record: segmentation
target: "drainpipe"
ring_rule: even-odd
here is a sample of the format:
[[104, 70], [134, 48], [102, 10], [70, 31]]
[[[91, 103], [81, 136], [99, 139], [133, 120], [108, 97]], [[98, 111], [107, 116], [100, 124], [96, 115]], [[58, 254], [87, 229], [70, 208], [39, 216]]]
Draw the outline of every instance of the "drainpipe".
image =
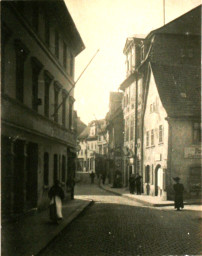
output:
[[136, 95], [135, 110], [135, 162], [134, 164], [135, 169], [134, 171], [136, 176], [137, 172], [137, 124], [138, 120], [137, 116], [138, 112], [138, 76], [136, 72]]
[[[168, 116], [166, 119], [168, 122], [168, 151], [167, 168], [167, 172], [168, 172], [166, 176], [167, 179], [166, 183], [166, 187], [167, 193], [171, 194], [172, 180], [172, 123], [171, 125], [172, 121]], [[166, 199], [170, 199], [170, 195], [166, 195], [169, 197]]]

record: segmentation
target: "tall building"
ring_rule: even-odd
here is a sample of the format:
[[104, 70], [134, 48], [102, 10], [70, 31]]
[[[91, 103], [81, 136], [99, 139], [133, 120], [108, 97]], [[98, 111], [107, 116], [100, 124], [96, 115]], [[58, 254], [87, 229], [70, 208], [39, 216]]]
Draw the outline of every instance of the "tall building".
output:
[[138, 72], [138, 68], [141, 64], [143, 60], [144, 52], [144, 35], [134, 35], [134, 36], [127, 38], [124, 48], [123, 52], [126, 57], [125, 67], [126, 65], [126, 79], [122, 83], [119, 88], [124, 92], [124, 95], [122, 104], [124, 120], [124, 145], [123, 149], [124, 155], [123, 159], [124, 171], [124, 185], [127, 186], [130, 175], [140, 173], [142, 176], [141, 157], [141, 150], [142, 146], [141, 141], [141, 117], [143, 90], [142, 82], [143, 78], [142, 74]]
[[122, 103], [123, 93], [119, 92], [110, 92], [109, 105], [109, 111], [106, 117], [107, 128], [109, 136], [108, 155], [108, 161], [107, 170], [110, 183], [114, 183], [115, 176], [118, 171], [121, 175], [122, 182], [124, 177], [123, 172], [122, 153], [124, 138], [123, 130], [124, 126], [123, 118]]
[[20, 214], [34, 208], [42, 208], [47, 206], [49, 202], [47, 194], [55, 179], [60, 180], [65, 191], [67, 177], [73, 175], [74, 161], [76, 154], [76, 137], [73, 117], [74, 93], [74, 59], [84, 48], [84, 44], [66, 7], [64, 1], [39, 1], [1, 1], [2, 21], [2, 46], [1, 50], [2, 54], [1, 86], [2, 92], [1, 100], [2, 106], [2, 153], [1, 157], [2, 165], [1, 169], [2, 177], [2, 216]]

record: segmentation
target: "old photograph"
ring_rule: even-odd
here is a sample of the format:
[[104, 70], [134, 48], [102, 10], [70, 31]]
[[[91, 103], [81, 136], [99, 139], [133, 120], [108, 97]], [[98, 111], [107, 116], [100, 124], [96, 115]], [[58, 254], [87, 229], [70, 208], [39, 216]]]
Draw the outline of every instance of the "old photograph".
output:
[[1, 256], [125, 256], [202, 255], [202, 211], [201, 90], [201, 0], [0, 0], [1, 22]]

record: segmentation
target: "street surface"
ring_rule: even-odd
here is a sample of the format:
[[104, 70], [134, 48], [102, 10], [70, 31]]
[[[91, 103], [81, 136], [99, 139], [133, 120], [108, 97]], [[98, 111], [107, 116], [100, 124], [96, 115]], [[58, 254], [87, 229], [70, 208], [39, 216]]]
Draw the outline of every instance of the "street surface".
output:
[[86, 198], [94, 200], [95, 204], [86, 210], [63, 231], [44, 251], [40, 253], [40, 256], [113, 256], [154, 255], [202, 255], [200, 234], [201, 228], [201, 212], [194, 210], [186, 209], [179, 212], [175, 211], [172, 207], [160, 208], [146, 207], [141, 204], [120, 196], [114, 195], [101, 189], [95, 184], [84, 184], [77, 184], [76, 189], [76, 198], [82, 199]]

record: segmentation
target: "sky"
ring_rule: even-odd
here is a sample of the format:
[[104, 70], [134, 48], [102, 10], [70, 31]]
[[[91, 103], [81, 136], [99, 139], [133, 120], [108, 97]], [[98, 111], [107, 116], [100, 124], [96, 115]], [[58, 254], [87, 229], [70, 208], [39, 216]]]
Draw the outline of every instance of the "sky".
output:
[[[163, 0], [64, 0], [85, 45], [85, 49], [76, 57], [75, 64], [75, 81], [99, 48], [99, 51], [82, 76], [76, 85], [74, 95], [76, 100], [75, 105], [75, 110], [77, 110], [77, 114], [86, 125], [92, 120], [104, 118], [109, 109], [109, 95], [111, 91], [118, 91], [119, 85], [125, 80], [125, 57], [123, 53], [123, 49], [127, 38], [135, 34], [143, 34], [147, 35], [150, 31], [163, 26]], [[201, 4], [201, 0], [165, 0], [165, 24], [187, 12], [197, 6]]]

